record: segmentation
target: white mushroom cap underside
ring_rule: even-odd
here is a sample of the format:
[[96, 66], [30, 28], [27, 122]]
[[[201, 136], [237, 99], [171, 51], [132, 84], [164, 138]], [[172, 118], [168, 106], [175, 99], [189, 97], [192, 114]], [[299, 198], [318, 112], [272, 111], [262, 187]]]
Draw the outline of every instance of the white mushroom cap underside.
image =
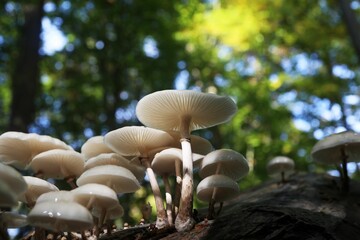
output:
[[360, 135], [354, 132], [350, 131], [346, 131], [339, 133], [330, 135], [319, 141], [315, 144], [311, 152], [312, 157], [314, 161], [326, 164], [335, 164], [340, 163], [342, 159], [341, 154], [341, 148], [343, 148], [347, 157], [348, 162], [360, 162]]
[[146, 126], [164, 130], [172, 130], [179, 131], [181, 122], [183, 117], [191, 117], [189, 133], [194, 130], [206, 128], [220, 124], [229, 121], [237, 111], [237, 106], [231, 98], [208, 93], [203, 93], [190, 90], [164, 90], [149, 94], [142, 98], [138, 103], [136, 109], [136, 114], [139, 120]]
[[123, 127], [112, 131], [106, 134], [104, 138], [104, 142], [113, 150], [118, 153], [125, 156], [136, 156], [145, 155], [149, 154], [152, 150], [164, 148], [171, 145], [173, 138], [167, 133], [163, 131], [156, 129], [140, 126], [130, 126], [128, 127]]
[[221, 202], [229, 200], [235, 197], [240, 194], [240, 189], [237, 183], [232, 179], [226, 176], [222, 175], [213, 175], [203, 179], [198, 185], [197, 188], [197, 198], [202, 201], [209, 202], [210, 202], [211, 199], [213, 195], [214, 191], [216, 191], [215, 198], [213, 199], [217, 202]]
[[229, 149], [218, 149], [208, 154], [204, 157], [202, 161], [201, 166], [199, 173], [200, 177], [203, 178], [215, 174], [222, 174], [228, 176], [234, 180], [238, 180], [247, 175], [249, 171], [249, 167], [248, 162], [243, 155], [233, 150]]
[[293, 160], [285, 156], [278, 156], [274, 158], [267, 164], [267, 170], [268, 174], [272, 176], [275, 175], [279, 174], [283, 172], [285, 175], [285, 173], [290, 174], [294, 172], [295, 164]]
[[28, 221], [31, 225], [47, 229], [52, 231], [59, 232], [67, 232], [76, 231], [76, 232], [84, 230], [89, 229], [93, 226], [93, 219], [91, 213], [84, 207], [78, 203], [74, 202], [53, 202], [45, 202], [37, 203], [34, 207], [30, 212], [28, 216]]

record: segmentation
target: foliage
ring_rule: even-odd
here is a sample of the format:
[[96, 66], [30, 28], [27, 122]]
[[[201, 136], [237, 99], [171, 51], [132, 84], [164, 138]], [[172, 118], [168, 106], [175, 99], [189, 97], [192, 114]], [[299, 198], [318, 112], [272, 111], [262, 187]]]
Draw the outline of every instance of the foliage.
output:
[[[298, 170], [314, 170], [310, 155], [311, 148], [318, 139], [333, 132], [348, 129], [359, 131], [359, 91], [360, 77], [359, 58], [354, 52], [338, 6], [335, 0], [301, 1], [230, 0], [226, 1], [163, 1], [159, 0], [145, 1], [132, 0], [116, 1], [61, 1], [45, 2], [45, 15], [66, 37], [67, 42], [62, 50], [50, 54], [41, 49], [41, 92], [38, 96], [36, 118], [28, 130], [59, 137], [78, 150], [86, 139], [126, 125], [140, 125], [134, 113], [137, 101], [146, 94], [162, 89], [177, 88], [200, 90], [231, 96], [238, 105], [239, 111], [229, 123], [194, 133], [208, 138], [216, 148], [231, 148], [245, 155], [255, 171], [243, 186], [251, 186], [266, 178], [266, 163], [275, 155], [286, 155], [296, 160]], [[23, 23], [22, 12], [28, 2], [5, 1], [0, 11], [0, 86], [0, 129], [6, 131], [11, 99], [11, 75], [17, 54], [16, 41], [20, 27]], [[359, 6], [354, 0], [353, 11], [360, 18]], [[348, 101], [350, 96], [355, 101]]]

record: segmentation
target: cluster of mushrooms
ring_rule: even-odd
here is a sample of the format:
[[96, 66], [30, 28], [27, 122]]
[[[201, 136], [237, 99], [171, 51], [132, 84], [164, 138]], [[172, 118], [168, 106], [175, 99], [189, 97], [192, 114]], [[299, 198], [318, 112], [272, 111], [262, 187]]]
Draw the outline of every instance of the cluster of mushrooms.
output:
[[[239, 194], [238, 181], [249, 173], [248, 161], [239, 153], [230, 149], [214, 149], [209, 141], [199, 136], [190, 134], [196, 130], [210, 127], [229, 121], [237, 111], [237, 106], [231, 98], [208, 93], [204, 93], [188, 90], [165, 90], [146, 95], [137, 103], [136, 114], [139, 120], [145, 126], [127, 126], [109, 132], [103, 136], [95, 136], [85, 141], [79, 153], [62, 141], [53, 137], [31, 133], [7, 132], [0, 135], [0, 206], [1, 210], [0, 221], [2, 227], [19, 227], [29, 224], [35, 228], [34, 239], [44, 239], [45, 233], [49, 231], [54, 233], [65, 232], [70, 233], [75, 232], [84, 239], [89, 237], [88, 233], [98, 237], [104, 226], [111, 226], [113, 220], [121, 217], [124, 211], [119, 201], [121, 194], [134, 192], [140, 189], [146, 173], [154, 196], [157, 216], [155, 226], [161, 228], [174, 226], [179, 231], [191, 230], [196, 223], [193, 217], [194, 180], [193, 175], [197, 170], [202, 179], [195, 190], [198, 199], [209, 203], [208, 219], [219, 215], [214, 210], [215, 203], [220, 203], [220, 210], [223, 202], [233, 198]], [[11, 208], [18, 205], [20, 201], [30, 209], [28, 215], [12, 214], [18, 225], [14, 225], [9, 219]], [[52, 179], [64, 179], [70, 185], [72, 190], [62, 190], [52, 183]], [[158, 181], [162, 177], [165, 193], [161, 192]], [[29, 176], [23, 176], [20, 172], [30, 172]], [[175, 181], [168, 181], [171, 176]], [[1, 228], [2, 233], [7, 229]], [[108, 233], [112, 230], [108, 227]]]

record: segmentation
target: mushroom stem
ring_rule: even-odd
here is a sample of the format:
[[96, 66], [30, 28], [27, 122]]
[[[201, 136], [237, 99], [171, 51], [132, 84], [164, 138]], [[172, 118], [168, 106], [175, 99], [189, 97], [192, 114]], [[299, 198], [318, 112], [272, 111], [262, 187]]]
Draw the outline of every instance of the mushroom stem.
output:
[[174, 210], [173, 211], [175, 216], [177, 216], [177, 215], [179, 211], [179, 207], [181, 195], [181, 190], [182, 182], [178, 183], [176, 183], [175, 192], [174, 206]]
[[281, 182], [284, 183], [285, 183], [285, 172], [283, 171], [281, 171]]
[[77, 185], [75, 183], [75, 178], [76, 177], [70, 176], [66, 178], [65, 179], [68, 184], [69, 184], [72, 189], [76, 189], [77, 187]]
[[183, 175], [180, 201], [179, 212], [176, 218], [175, 223], [175, 227], [179, 232], [191, 230], [195, 225], [195, 221], [192, 216], [193, 204], [193, 168], [192, 151], [190, 142], [190, 138], [182, 138], [181, 140], [183, 163]]
[[223, 206], [223, 202], [220, 202], [220, 205], [218, 211], [216, 213], [216, 217], [219, 216], [219, 215], [221, 211]]
[[171, 189], [168, 177], [167, 175], [164, 175], [163, 178], [165, 189], [166, 207], [167, 216], [170, 227], [171, 226], [173, 225], [173, 217], [172, 206], [173, 208], [172, 200]]
[[169, 223], [167, 219], [165, 210], [159, 186], [154, 173], [150, 165], [149, 159], [147, 157], [143, 157], [141, 158], [140, 159], [141, 163], [145, 165], [146, 171], [149, 178], [151, 188], [154, 195], [155, 202], [157, 213], [156, 227], [159, 228], [157, 229], [163, 228], [169, 225]]
[[212, 219], [216, 216], [214, 216], [215, 206], [216, 201], [215, 200], [217, 192], [217, 188], [215, 187], [213, 190], [211, 199], [209, 203], [208, 215], [208, 219]]
[[343, 192], [346, 193], [349, 191], [349, 180], [347, 168], [347, 162], [348, 156], [346, 155], [344, 147], [342, 148], [341, 149], [341, 156], [343, 172]]

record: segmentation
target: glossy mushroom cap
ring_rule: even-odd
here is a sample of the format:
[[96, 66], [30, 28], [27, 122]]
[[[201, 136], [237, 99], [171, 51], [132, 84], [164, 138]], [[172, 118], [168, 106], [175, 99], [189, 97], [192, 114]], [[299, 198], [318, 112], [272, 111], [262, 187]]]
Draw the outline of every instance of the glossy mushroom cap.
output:
[[158, 129], [179, 131], [181, 123], [183, 117], [191, 117], [191, 122], [189, 128], [189, 132], [194, 130], [206, 128], [226, 122], [231, 119], [233, 115], [237, 112], [237, 106], [231, 98], [207, 93], [203, 93], [190, 90], [164, 90], [149, 94], [142, 98], [138, 103], [136, 109], [136, 114], [139, 120], [146, 126]]
[[110, 153], [114, 152], [104, 143], [104, 137], [102, 136], [95, 136], [90, 138], [82, 145], [81, 150], [81, 154], [83, 154], [87, 160], [98, 155], [106, 153]]
[[[202, 201], [206, 202], [210, 202], [213, 196], [216, 202], [223, 202], [231, 199], [239, 195], [240, 191], [238, 184], [234, 180], [229, 177], [222, 175], [212, 175], [205, 178], [198, 184], [197, 189], [197, 198]], [[215, 197], [214, 195], [214, 191], [216, 191]]]
[[325, 164], [337, 164], [341, 163], [342, 157], [341, 153], [342, 149], [347, 157], [347, 162], [360, 162], [360, 135], [354, 132], [350, 131], [346, 131], [339, 133], [330, 135], [319, 141], [315, 144], [311, 152], [311, 155], [314, 161]]
[[293, 160], [285, 156], [278, 156], [274, 158], [267, 164], [267, 170], [268, 174], [272, 177], [281, 176], [278, 174], [284, 173], [285, 175], [289, 175], [293, 173], [294, 172], [295, 164]]
[[62, 232], [81, 231], [92, 228], [93, 224], [93, 219], [91, 214], [85, 207], [80, 204], [75, 202], [61, 201], [56, 202], [50, 201], [43, 202], [37, 203], [28, 215], [28, 222], [33, 226], [44, 228], [51, 231], [58, 232]]
[[76, 182], [78, 186], [81, 186], [90, 183], [96, 183], [105, 185], [113, 189], [117, 193], [128, 193], [137, 191], [141, 187], [140, 184], [132, 172], [125, 168], [120, 166], [110, 165], [104, 165], [102, 166], [98, 166], [90, 169], [86, 171], [78, 178]]
[[227, 176], [231, 178], [236, 181], [242, 178], [247, 175], [249, 171], [249, 167], [248, 162], [243, 155], [233, 150], [229, 149], [220, 149], [212, 152], [208, 154], [203, 158], [200, 169], [199, 174], [201, 178], [204, 178], [216, 174], [222, 174]]
[[44, 193], [37, 198], [36, 204], [44, 202], [73, 202], [74, 200], [74, 196], [73, 192], [64, 190], [60, 190], [58, 191], [53, 191]]
[[34, 157], [30, 164], [31, 169], [36, 173], [40, 173], [43, 174], [44, 178], [55, 178], [60, 179], [69, 177], [80, 176], [84, 170], [84, 164], [85, 160], [83, 156], [79, 153], [72, 150], [55, 149], [46, 151], [39, 154]]
[[123, 127], [112, 131], [106, 134], [104, 138], [104, 142], [113, 150], [118, 153], [125, 156], [134, 156], [151, 155], [151, 151], [161, 150], [168, 146], [170, 146], [173, 140], [171, 136], [167, 133], [163, 131], [151, 128], [140, 126], [130, 126], [128, 127]]
[[36, 177], [28, 176], [24, 176], [24, 179], [27, 184], [27, 191], [24, 193], [20, 195], [19, 200], [22, 202], [27, 203], [31, 206], [34, 205], [39, 196], [47, 192], [54, 191], [59, 191], [59, 189], [53, 184], [42, 179]]

